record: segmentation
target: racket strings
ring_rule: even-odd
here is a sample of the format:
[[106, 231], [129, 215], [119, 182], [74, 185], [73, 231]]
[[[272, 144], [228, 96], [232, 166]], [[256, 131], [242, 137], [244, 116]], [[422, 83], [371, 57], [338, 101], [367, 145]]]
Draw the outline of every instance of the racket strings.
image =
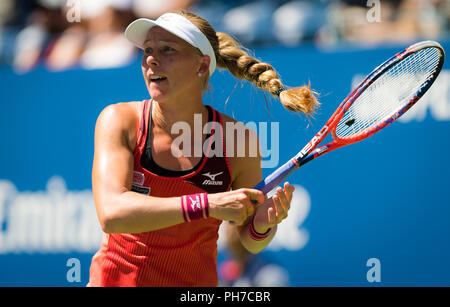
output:
[[345, 113], [343, 117], [338, 124], [336, 130], [337, 137], [342, 138], [351, 137], [386, 120], [393, 115], [410, 102], [410, 101], [427, 81], [432, 78], [439, 64], [441, 53], [437, 48], [425, 48], [407, 57], [390, 68], [371, 84], [353, 103]]
[[[346, 116], [354, 119], [355, 125], [348, 125], [349, 121], [345, 119], [342, 122], [347, 126], [341, 126], [338, 135], [350, 135], [358, 132], [378, 122], [391, 115], [412, 98], [413, 90], [418, 90], [423, 83], [428, 79], [424, 70], [413, 72], [416, 63], [422, 63], [426, 67], [433, 67], [433, 62], [422, 53], [407, 61], [400, 62], [389, 71], [364, 93], [358, 98], [353, 107]], [[405, 90], [402, 91], [398, 90], [400, 86]]]

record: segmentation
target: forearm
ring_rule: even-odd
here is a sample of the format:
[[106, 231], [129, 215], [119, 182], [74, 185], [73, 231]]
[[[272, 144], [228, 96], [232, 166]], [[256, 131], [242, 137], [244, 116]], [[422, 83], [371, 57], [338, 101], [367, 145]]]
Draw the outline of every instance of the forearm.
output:
[[181, 197], [174, 197], [162, 198], [149, 196], [130, 191], [125, 192], [111, 196], [106, 200], [102, 200], [96, 199], [96, 201], [101, 202], [102, 211], [99, 215], [100, 222], [104, 231], [108, 233], [139, 233], [157, 230], [176, 225], [184, 222], [183, 214], [181, 208]]
[[277, 226], [272, 227], [267, 237], [261, 240], [255, 240], [250, 234], [250, 230], [252, 219], [250, 221], [242, 226], [238, 227], [239, 237], [240, 235], [240, 240], [243, 246], [251, 253], [256, 254], [262, 251], [271, 241], [275, 235], [277, 230]]
[[178, 224], [198, 219], [211, 217], [216, 219], [232, 221], [240, 225], [245, 221], [252, 201], [259, 203], [263, 203], [264, 197], [260, 191], [248, 189], [241, 189], [234, 191], [210, 194], [204, 193], [198, 193], [184, 196], [163, 198], [148, 196], [126, 190], [124, 188], [122, 192], [113, 194], [106, 191], [94, 193], [94, 200], [96, 204], [97, 212], [103, 230], [108, 233], [139, 233], [151, 231], [169, 227]]

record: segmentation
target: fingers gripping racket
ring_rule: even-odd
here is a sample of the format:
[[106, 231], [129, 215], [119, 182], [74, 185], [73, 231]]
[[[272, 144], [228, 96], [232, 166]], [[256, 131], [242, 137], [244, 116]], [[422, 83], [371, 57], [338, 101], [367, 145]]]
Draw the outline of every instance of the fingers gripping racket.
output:
[[[445, 56], [444, 49], [435, 41], [425, 41], [413, 45], [407, 48], [402, 52], [395, 55], [373, 70], [350, 94], [341, 104], [327, 122], [299, 153], [254, 187], [266, 194], [287, 178], [291, 173], [312, 160], [335, 149], [358, 142], [378, 132], [396, 120], [413, 106], [425, 93], [431, 86], [439, 74], [443, 65]], [[333, 138], [332, 142], [317, 148], [317, 147], [330, 132]]]

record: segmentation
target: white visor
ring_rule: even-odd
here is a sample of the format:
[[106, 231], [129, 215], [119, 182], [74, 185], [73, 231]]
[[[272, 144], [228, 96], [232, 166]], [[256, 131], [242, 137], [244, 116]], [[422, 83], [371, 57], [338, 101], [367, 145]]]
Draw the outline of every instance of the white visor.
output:
[[156, 20], [152, 20], [145, 18], [141, 18], [134, 21], [129, 25], [125, 31], [125, 35], [128, 40], [141, 49], [143, 49], [143, 45], [150, 29], [155, 26], [158, 26], [177, 36], [200, 50], [203, 55], [208, 55], [210, 58], [209, 75], [212, 75], [216, 67], [216, 58], [212, 46], [206, 37], [194, 24], [184, 17], [178, 14], [172, 13], [165, 13]]

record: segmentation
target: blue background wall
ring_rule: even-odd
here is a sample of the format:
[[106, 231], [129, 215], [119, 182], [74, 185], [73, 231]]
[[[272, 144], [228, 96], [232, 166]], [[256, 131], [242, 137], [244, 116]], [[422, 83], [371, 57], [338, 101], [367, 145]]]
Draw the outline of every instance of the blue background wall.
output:
[[[307, 233], [304, 244], [293, 246], [281, 241], [263, 253], [288, 269], [291, 285], [371, 285], [366, 278], [368, 258], [378, 258], [381, 263], [381, 285], [407, 286], [412, 285], [450, 285], [450, 188], [448, 152], [450, 148], [450, 66], [447, 61], [440, 79], [406, 118], [366, 141], [334, 152], [310, 163], [288, 179], [306, 194], [311, 206], [302, 210], [303, 218], [288, 217], [296, 223], [289, 225]], [[26, 75], [15, 75], [9, 67], [0, 67], [0, 129], [1, 133], [0, 178], [0, 285], [32, 285], [83, 286], [87, 283], [90, 260], [97, 247], [100, 233], [91, 198], [91, 174], [95, 120], [105, 106], [117, 102], [148, 98], [138, 60], [131, 66], [119, 69], [89, 71], [76, 69], [52, 74], [41, 67]], [[228, 72], [220, 71], [214, 74], [211, 81], [211, 91], [205, 95], [205, 103], [243, 122], [279, 122], [279, 164], [283, 163], [297, 152], [316, 132], [350, 91], [353, 78], [369, 73], [373, 68], [405, 46], [391, 46], [375, 49], [361, 49], [350, 47], [324, 52], [309, 45], [298, 48], [256, 48], [255, 53], [257, 57], [272, 64], [280, 73], [285, 84], [293, 86], [311, 82], [313, 88], [321, 93], [322, 106], [316, 117], [310, 120], [284, 110], [276, 100], [268, 98], [269, 112], [265, 106], [265, 98], [261, 92], [245, 82], [236, 81]], [[66, 280], [67, 262], [71, 258], [79, 258], [82, 267], [81, 282], [72, 284]], [[443, 42], [444, 49], [450, 50], [450, 43]], [[265, 176], [275, 169], [264, 169]]]

